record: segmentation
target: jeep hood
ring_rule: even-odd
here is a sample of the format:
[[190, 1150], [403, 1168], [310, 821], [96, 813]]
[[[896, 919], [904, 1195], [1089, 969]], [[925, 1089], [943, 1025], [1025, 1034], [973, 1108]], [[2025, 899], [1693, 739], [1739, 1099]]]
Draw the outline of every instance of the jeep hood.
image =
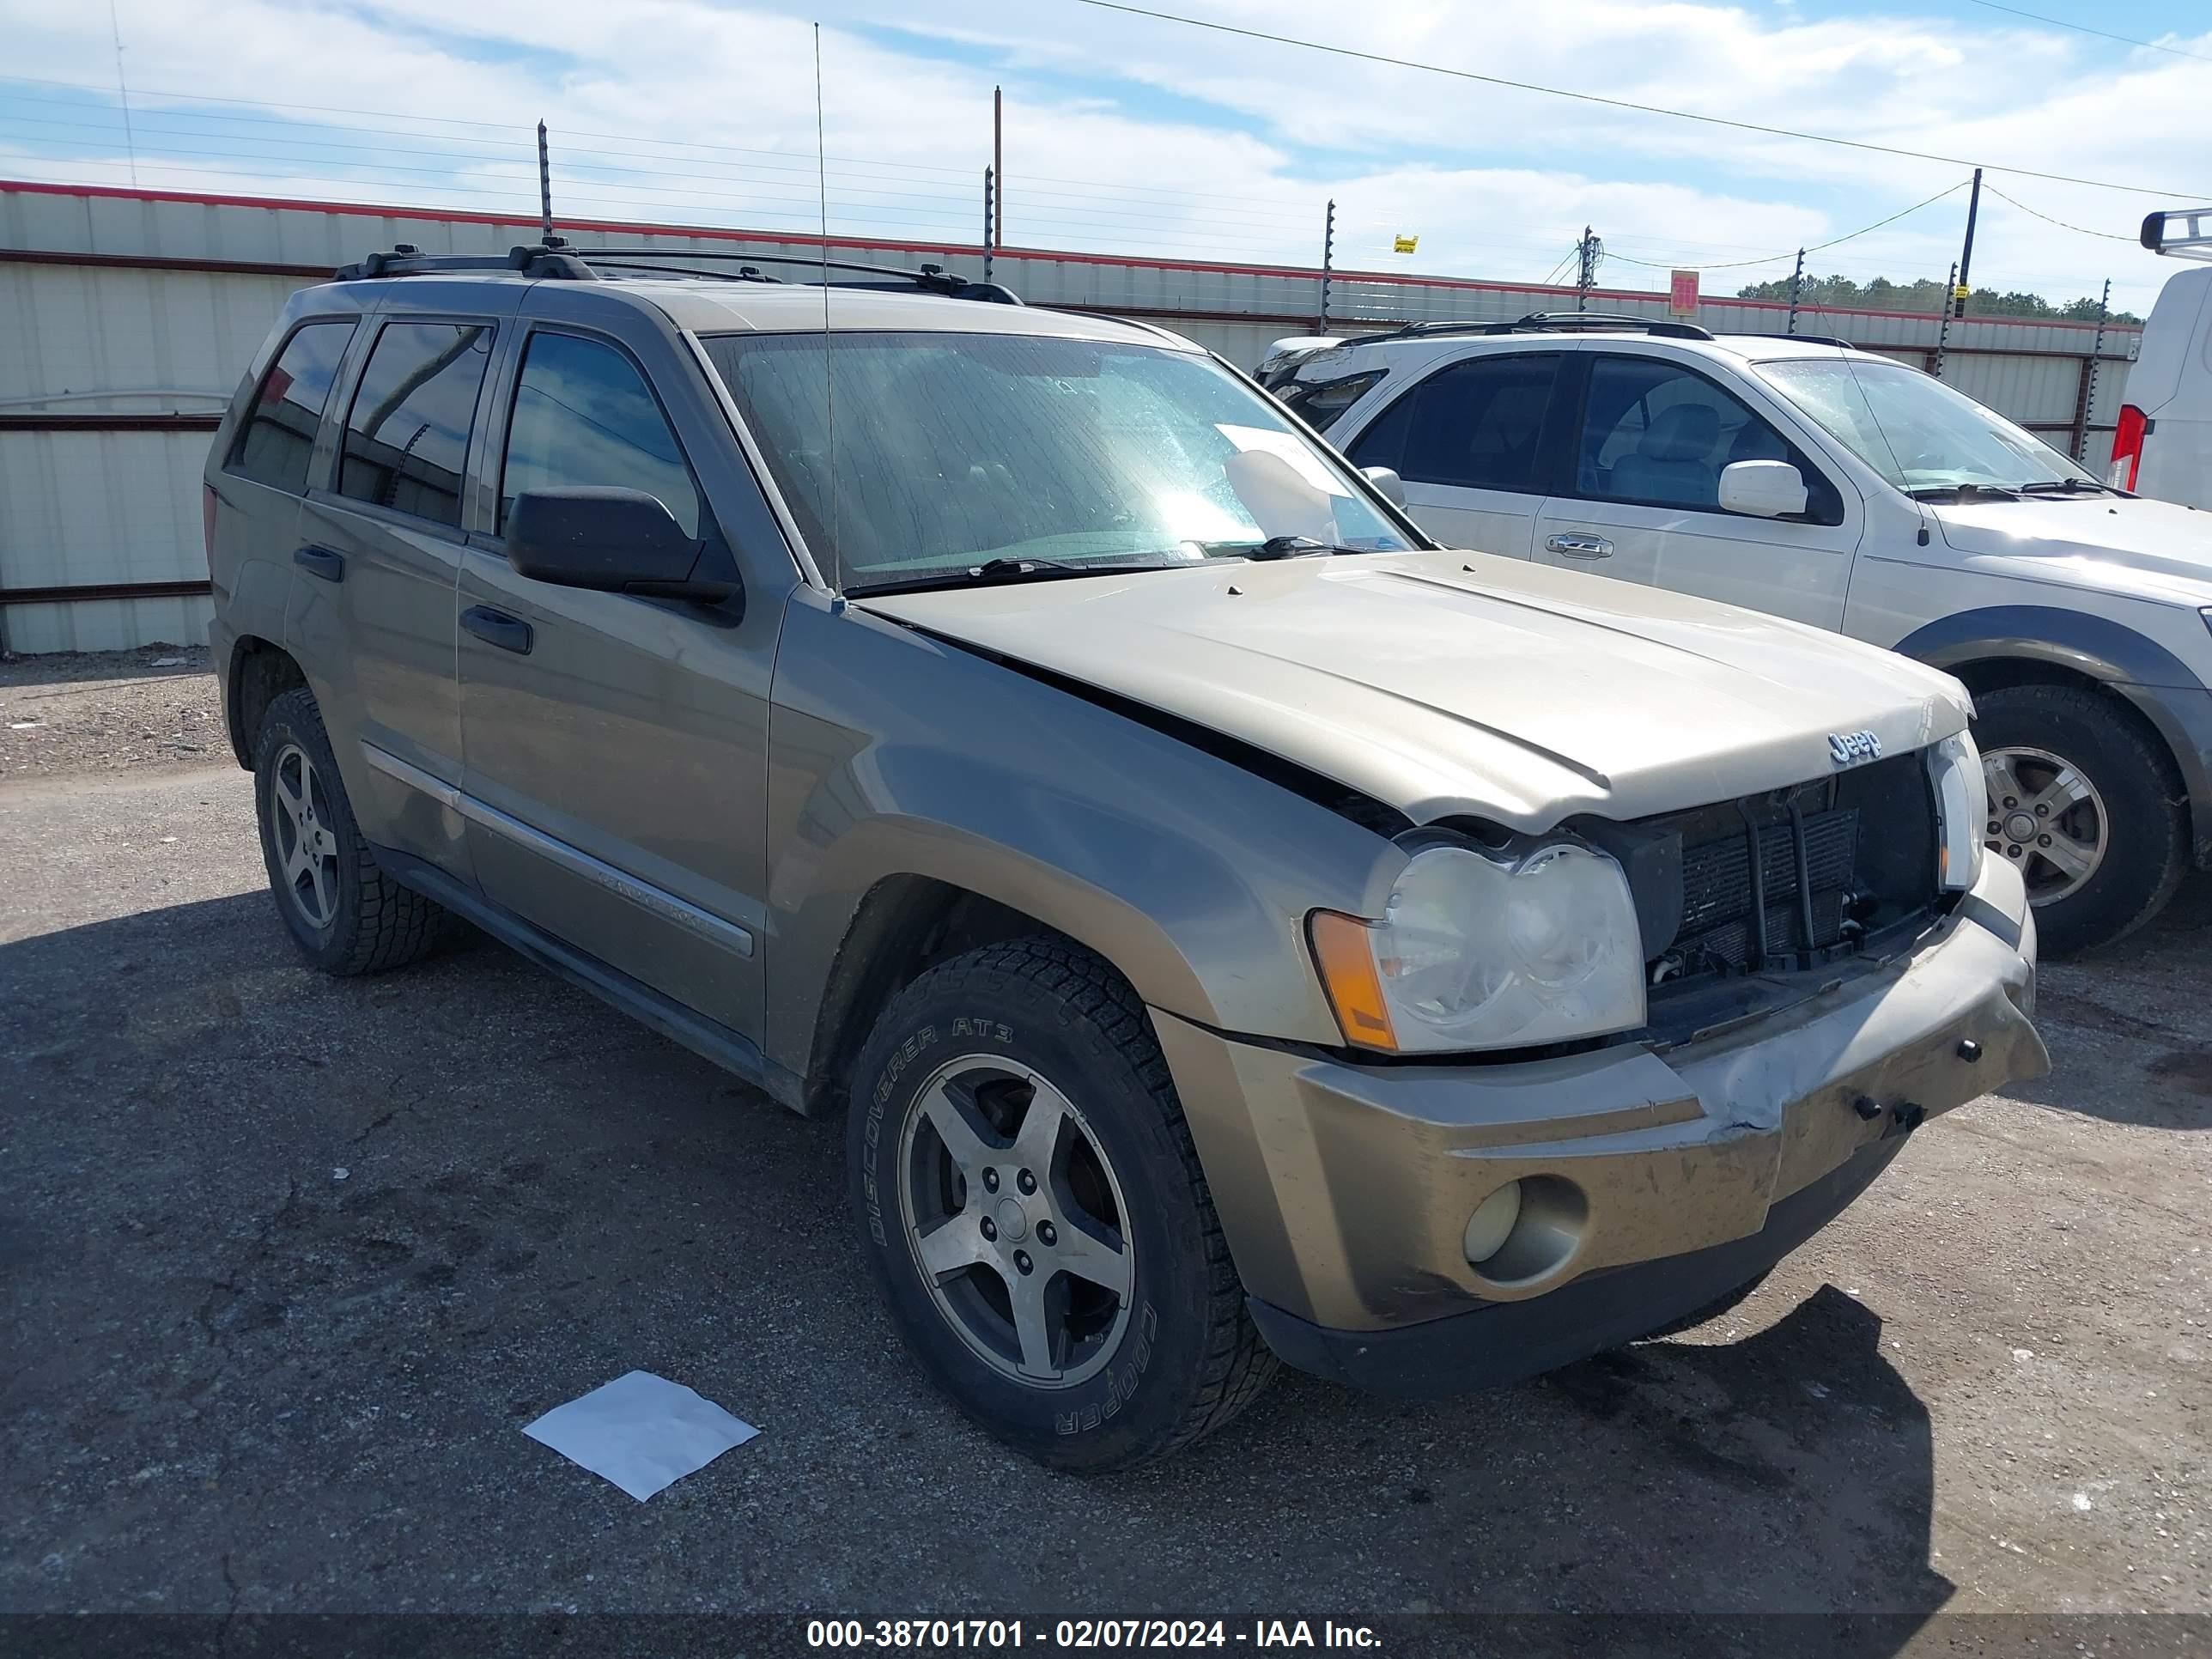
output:
[[1972, 561], [1969, 568], [2008, 576], [2095, 589], [2166, 603], [2212, 605], [2212, 514], [2162, 501], [2088, 496], [2084, 498], [1930, 505], [1947, 544]]
[[1469, 815], [1537, 832], [1580, 811], [1624, 819], [1699, 805], [1827, 775], [1834, 768], [1830, 734], [1873, 732], [1885, 753], [1905, 752], [1965, 727], [1970, 704], [1955, 680], [1887, 652], [1762, 614], [1614, 580], [1486, 555], [1434, 551], [1231, 563], [862, 598], [860, 608], [1005, 659], [1065, 677], [1222, 732], [1385, 802], [1419, 823]]

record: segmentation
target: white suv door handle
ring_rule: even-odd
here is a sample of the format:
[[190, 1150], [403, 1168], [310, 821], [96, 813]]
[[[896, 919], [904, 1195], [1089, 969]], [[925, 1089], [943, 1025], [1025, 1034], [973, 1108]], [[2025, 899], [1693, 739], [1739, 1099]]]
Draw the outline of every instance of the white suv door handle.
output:
[[1547, 550], [1566, 556], [1584, 559], [1599, 559], [1611, 556], [1614, 549], [1610, 540], [1601, 537], [1582, 533], [1565, 533], [1548, 536], [1545, 544]]

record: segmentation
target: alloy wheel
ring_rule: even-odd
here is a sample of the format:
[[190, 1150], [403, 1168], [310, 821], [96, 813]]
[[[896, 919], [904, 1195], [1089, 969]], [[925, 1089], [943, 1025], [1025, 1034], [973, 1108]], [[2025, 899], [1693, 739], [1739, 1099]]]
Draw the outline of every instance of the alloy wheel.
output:
[[327, 793], [315, 765], [302, 746], [288, 743], [276, 757], [270, 781], [270, 815], [283, 885], [296, 910], [313, 929], [325, 928], [335, 916], [338, 887], [338, 851]]
[[1112, 1164], [1082, 1113], [1061, 1091], [1032, 1071], [988, 1055], [956, 1058], [938, 1069], [915, 1097], [902, 1129], [898, 1161], [899, 1213], [917, 1268], [939, 1310], [967, 1346], [999, 1372], [1032, 1388], [1069, 1389], [1096, 1375], [1115, 1355], [1127, 1329], [1134, 1268], [1129, 1213]]
[[1991, 749], [1983, 757], [1988, 795], [1985, 845], [2020, 869], [2032, 904], [2045, 905], [2073, 895], [2094, 877], [2104, 860], [2109, 842], [2109, 819], [2102, 797], [2089, 779], [2074, 765], [2051, 751], [2025, 745]]

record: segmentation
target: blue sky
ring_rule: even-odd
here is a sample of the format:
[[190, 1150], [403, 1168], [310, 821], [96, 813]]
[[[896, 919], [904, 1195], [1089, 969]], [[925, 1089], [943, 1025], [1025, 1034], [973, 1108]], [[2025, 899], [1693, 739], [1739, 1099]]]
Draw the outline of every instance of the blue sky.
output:
[[[12, 79], [0, 78], [0, 174], [105, 182], [514, 210], [534, 200], [531, 128], [542, 113], [553, 128], [559, 198], [575, 215], [809, 229], [815, 208], [812, 21], [823, 22], [832, 226], [885, 238], [974, 240], [993, 85], [1006, 88], [1007, 240], [1022, 244], [1270, 263], [1316, 257], [1324, 202], [1338, 201], [1340, 264], [1534, 281], [1557, 268], [1584, 222], [1605, 237], [1609, 283], [1656, 287], [1671, 264], [1706, 264], [1709, 291], [1789, 272], [1789, 250], [1844, 235], [1961, 182], [1965, 167], [1730, 132], [1221, 35], [1055, 0], [724, 5], [708, 0], [476, 0], [290, 3], [289, 0], [118, 0], [133, 131], [126, 146], [106, 9], [0, 0]], [[2136, 49], [1961, 0], [1905, 6], [1840, 0], [1382, 3], [1354, 11], [1330, 0], [1165, 0], [1159, 9], [1489, 74], [2032, 170], [2136, 185], [2137, 194], [1992, 172], [1976, 255], [1976, 280], [2069, 299], [2113, 276], [2116, 303], [2142, 310], [2169, 267], [2131, 246], [2134, 226], [2168, 188], [2212, 194], [2203, 112], [2212, 106], [2212, 18], [2202, 4], [2029, 0], [2020, 8], [2181, 50]], [[1809, 259], [1817, 273], [1942, 277], [1964, 222], [1964, 191]], [[1390, 252], [1397, 234], [1421, 238], [1413, 257]]]

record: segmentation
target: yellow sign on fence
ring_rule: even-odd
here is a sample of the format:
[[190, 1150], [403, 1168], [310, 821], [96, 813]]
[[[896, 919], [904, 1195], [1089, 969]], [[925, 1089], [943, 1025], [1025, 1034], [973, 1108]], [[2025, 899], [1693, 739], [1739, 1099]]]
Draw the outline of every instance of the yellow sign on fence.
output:
[[1401, 254], [1411, 254], [1417, 251], [1419, 234], [1411, 235], [1401, 234], [1395, 236], [1394, 241], [1394, 252]]

